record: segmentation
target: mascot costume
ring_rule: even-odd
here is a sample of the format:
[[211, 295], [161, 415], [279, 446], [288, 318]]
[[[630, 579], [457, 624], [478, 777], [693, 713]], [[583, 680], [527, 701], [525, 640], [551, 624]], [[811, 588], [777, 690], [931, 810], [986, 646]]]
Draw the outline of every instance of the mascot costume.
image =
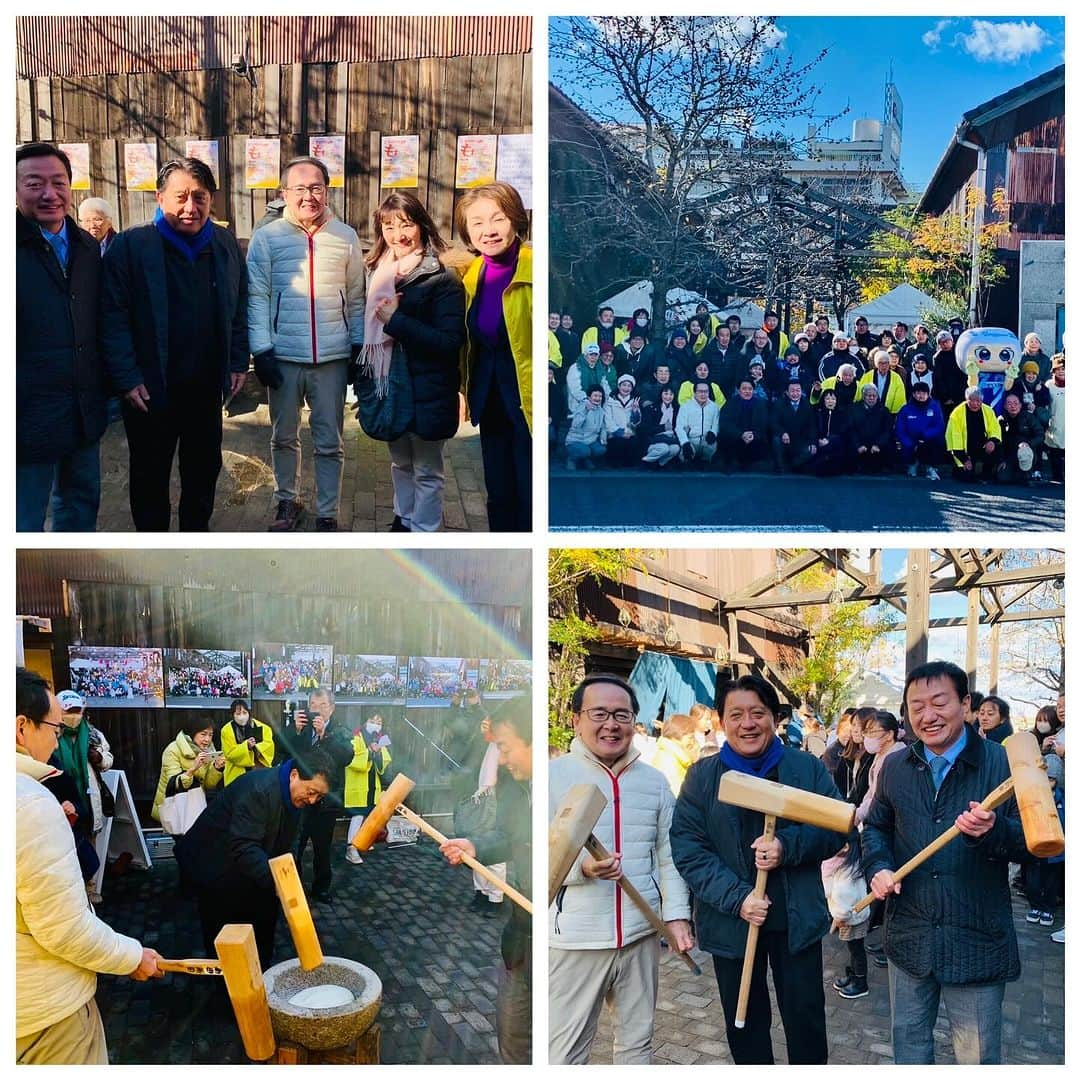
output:
[[968, 376], [968, 386], [978, 386], [982, 393], [984, 404], [990, 407], [998, 417], [1002, 414], [1004, 396], [1019, 375], [1019, 366], [1022, 349], [1019, 339], [1010, 331], [1002, 328], [984, 327], [965, 330], [955, 344], [955, 361]]

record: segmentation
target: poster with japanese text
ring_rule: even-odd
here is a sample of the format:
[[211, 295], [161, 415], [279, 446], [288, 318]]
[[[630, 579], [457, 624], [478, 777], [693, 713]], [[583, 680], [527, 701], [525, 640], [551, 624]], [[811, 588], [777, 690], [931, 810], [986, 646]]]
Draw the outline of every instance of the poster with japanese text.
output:
[[158, 168], [157, 163], [157, 143], [124, 143], [125, 188], [130, 191], [155, 191]]
[[493, 135], [459, 135], [457, 141], [456, 180], [455, 187], [459, 189], [479, 186], [493, 182], [495, 178], [498, 136]]
[[330, 175], [329, 187], [334, 188], [343, 188], [345, 171], [345, 135], [319, 135], [309, 137], [309, 156], [321, 161], [326, 167]]
[[275, 189], [279, 186], [280, 164], [280, 138], [247, 138], [245, 148], [245, 184], [248, 189]]
[[419, 135], [398, 135], [381, 137], [381, 176], [380, 187], [385, 188], [418, 188], [419, 160]]
[[71, 190], [76, 191], [87, 191], [91, 190], [90, 175], [90, 148], [88, 143], [59, 143], [58, 148], [68, 156], [72, 170]]
[[191, 139], [186, 141], [185, 148], [185, 156], [201, 161], [209, 167], [216, 183], [220, 186], [219, 157], [219, 145], [217, 140], [197, 140]]
[[511, 185], [517, 190], [526, 209], [532, 209], [532, 134], [527, 134], [498, 135], [498, 150], [496, 179]]

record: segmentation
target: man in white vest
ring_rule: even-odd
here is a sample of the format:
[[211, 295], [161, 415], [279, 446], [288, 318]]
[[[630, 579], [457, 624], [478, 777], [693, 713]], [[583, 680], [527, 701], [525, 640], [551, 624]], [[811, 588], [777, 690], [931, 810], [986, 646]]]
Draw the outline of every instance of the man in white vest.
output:
[[549, 912], [549, 1059], [551, 1064], [586, 1064], [605, 1000], [614, 1010], [614, 1064], [650, 1064], [658, 987], [660, 944], [657, 933], [625, 895], [619, 880], [629, 880], [667, 923], [680, 950], [692, 947], [689, 892], [672, 861], [668, 834], [676, 802], [661, 772], [644, 763], [632, 742], [639, 704], [632, 688], [619, 676], [595, 673], [586, 677], [574, 692], [571, 704], [575, 735], [569, 753], [549, 762], [549, 813], [553, 813], [568, 789], [576, 784], [595, 783], [609, 800], [593, 832], [612, 857], [598, 861], [584, 852], [573, 865]]

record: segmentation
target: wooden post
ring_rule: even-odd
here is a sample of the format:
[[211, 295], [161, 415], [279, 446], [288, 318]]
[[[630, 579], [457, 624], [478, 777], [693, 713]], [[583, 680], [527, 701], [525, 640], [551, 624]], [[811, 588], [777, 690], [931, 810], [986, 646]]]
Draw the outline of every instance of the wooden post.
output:
[[288, 852], [269, 860], [269, 865], [274, 881], [275, 889], [282, 906], [301, 966], [305, 970], [311, 970], [323, 963], [323, 955], [299, 873], [292, 853]]
[[980, 589], [975, 587], [969, 589], [967, 595], [966, 654], [966, 668], [970, 691], [977, 690], [978, 650], [978, 630], [981, 611], [980, 602]]
[[253, 927], [249, 924], [227, 924], [219, 932], [214, 943], [247, 1057], [254, 1061], [264, 1061], [274, 1055], [276, 1047]]
[[995, 623], [991, 626], [990, 635], [990, 663], [988, 687], [988, 692], [993, 695], [997, 695], [998, 691], [1000, 648], [1000, 623]]
[[906, 673], [927, 662], [928, 654], [929, 606], [929, 551], [925, 549], [908, 549], [906, 643]]

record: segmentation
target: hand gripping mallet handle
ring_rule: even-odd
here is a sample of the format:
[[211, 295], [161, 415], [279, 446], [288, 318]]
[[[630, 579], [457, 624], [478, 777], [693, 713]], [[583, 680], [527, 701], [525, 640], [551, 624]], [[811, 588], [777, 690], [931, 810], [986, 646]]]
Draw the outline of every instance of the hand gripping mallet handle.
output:
[[[687, 952], [681, 951], [668, 927], [636, 888], [624, 875], [616, 883], [639, 910], [651, 926], [666, 939], [673, 953], [681, 958], [695, 975], [701, 975], [701, 969]], [[605, 860], [611, 858], [611, 854], [604, 847], [594, 836], [590, 835], [583, 846], [595, 860]]]
[[[532, 915], [532, 904], [526, 897], [503, 880], [489, 868], [471, 856], [461, 853], [461, 861], [502, 892], [510, 899], [529, 914]], [[449, 839], [423, 818], [402, 804], [397, 807], [397, 812], [423, 831], [440, 845], [445, 844]]]
[[[894, 882], [898, 882], [961, 834], [959, 828], [954, 824], [895, 871], [893, 873]], [[1010, 776], [991, 792], [978, 806], [984, 810], [993, 810], [1008, 800], [1013, 793], [1014, 781]], [[871, 893], [856, 903], [852, 910], [854, 915], [861, 912], [874, 901], [875, 896]]]
[[187, 959], [159, 959], [156, 964], [159, 970], [167, 972], [177, 972], [192, 975], [198, 975], [221, 976], [223, 973], [220, 961], [195, 958]]
[[[751, 983], [760, 928], [757, 924], [749, 923], [734, 1024], [737, 1029], [745, 1028]], [[769, 870], [760, 867], [756, 874], [755, 886], [751, 895], [760, 901], [765, 895]], [[776, 816], [765, 814], [763, 839], [770, 841], [775, 838]]]

